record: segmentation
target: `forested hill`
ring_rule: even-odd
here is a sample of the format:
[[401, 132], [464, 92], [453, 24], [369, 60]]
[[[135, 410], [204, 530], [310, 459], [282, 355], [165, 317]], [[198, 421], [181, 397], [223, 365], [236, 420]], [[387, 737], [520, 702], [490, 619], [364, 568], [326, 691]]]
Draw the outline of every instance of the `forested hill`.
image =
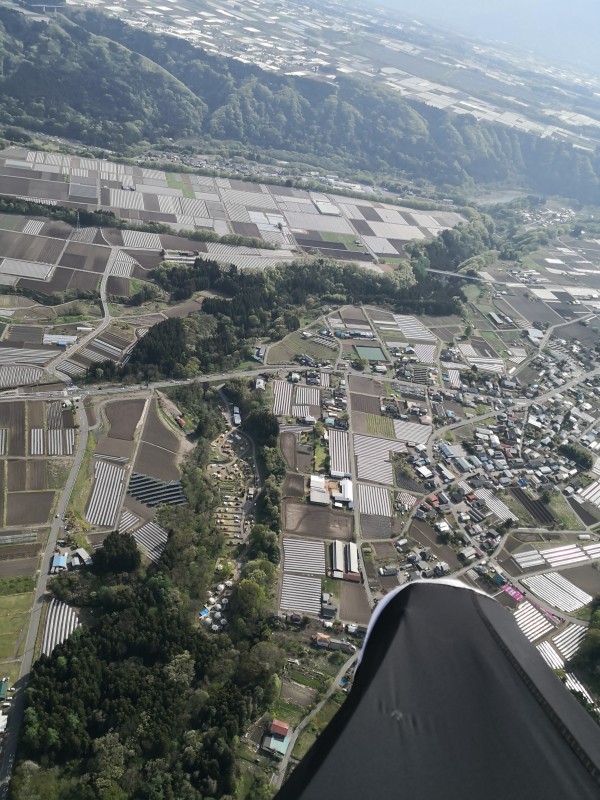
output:
[[478, 123], [469, 115], [459, 116], [406, 101], [374, 82], [345, 77], [332, 84], [265, 73], [249, 65], [208, 54], [179, 39], [145, 32], [95, 11], [74, 9], [46, 24], [27, 20], [15, 11], [0, 8], [0, 40], [4, 56], [0, 68], [0, 124], [14, 124], [80, 140], [88, 144], [119, 150], [142, 143], [159, 144], [167, 137], [236, 142], [252, 147], [320, 156], [352, 169], [429, 181], [438, 186], [459, 187], [475, 183], [516, 182], [542, 194], [561, 194], [584, 201], [600, 201], [600, 155], [573, 149], [570, 145], [517, 132], [504, 127]]

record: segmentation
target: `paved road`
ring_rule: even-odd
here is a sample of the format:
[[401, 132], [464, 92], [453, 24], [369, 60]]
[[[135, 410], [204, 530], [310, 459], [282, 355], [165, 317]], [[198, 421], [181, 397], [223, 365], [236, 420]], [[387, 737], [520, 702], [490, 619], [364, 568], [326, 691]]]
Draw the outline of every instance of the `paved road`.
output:
[[99, 294], [103, 311], [103, 318], [99, 325], [95, 327], [93, 331], [81, 338], [75, 343], [61, 352], [46, 365], [45, 369], [49, 374], [68, 379], [70, 379], [70, 376], [65, 376], [56, 369], [56, 365], [62, 360], [74, 354], [79, 350], [86, 346], [89, 342], [98, 336], [108, 327], [112, 320], [108, 303], [106, 289], [107, 281], [110, 276], [112, 266], [119, 253], [122, 248], [118, 247], [111, 247], [110, 255], [100, 282]]
[[360, 654], [356, 652], [347, 660], [333, 680], [329, 689], [323, 698], [315, 707], [301, 722], [292, 734], [286, 754], [280, 763], [279, 767], [279, 771], [273, 785], [278, 789], [282, 785], [291, 756], [293, 750], [298, 737], [313, 718], [320, 711], [327, 701], [340, 687], [340, 682], [348, 669], [354, 664]]
[[47, 544], [42, 560], [37, 582], [34, 593], [33, 605], [19, 677], [16, 686], [16, 691], [6, 736], [3, 756], [0, 768], [0, 799], [6, 798], [24, 711], [24, 692], [29, 680], [44, 603], [47, 593], [47, 583], [49, 575], [51, 558], [56, 546], [64, 514], [67, 508], [71, 493], [85, 454], [88, 434], [88, 424], [85, 412], [81, 406], [77, 411], [77, 418], [79, 429], [78, 443], [72, 468], [57, 505], [56, 512], [59, 516], [52, 521]]

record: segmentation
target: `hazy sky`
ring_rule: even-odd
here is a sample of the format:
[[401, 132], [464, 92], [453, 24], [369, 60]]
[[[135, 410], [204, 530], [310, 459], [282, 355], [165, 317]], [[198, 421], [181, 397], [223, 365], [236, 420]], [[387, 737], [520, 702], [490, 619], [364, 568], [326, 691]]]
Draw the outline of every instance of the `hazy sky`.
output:
[[600, 0], [378, 0], [378, 4], [387, 5], [415, 17], [444, 23], [458, 31], [484, 38], [504, 41], [539, 52], [551, 60], [577, 62], [600, 66]]

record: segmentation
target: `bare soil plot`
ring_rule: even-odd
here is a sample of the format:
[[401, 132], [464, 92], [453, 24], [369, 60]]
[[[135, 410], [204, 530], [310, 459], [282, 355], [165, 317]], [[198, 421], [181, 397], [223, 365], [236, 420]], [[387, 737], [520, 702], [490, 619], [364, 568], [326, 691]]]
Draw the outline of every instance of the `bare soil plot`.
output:
[[361, 531], [363, 539], [369, 540], [378, 539], [389, 539], [392, 535], [392, 519], [386, 516], [360, 514], [360, 519]]
[[105, 405], [105, 410], [110, 426], [110, 437], [129, 441], [133, 440], [136, 427], [139, 421], [146, 401], [141, 399], [134, 399], [111, 402]]
[[172, 317], [184, 318], [195, 312], [200, 311], [202, 302], [191, 299], [171, 308], [165, 309], [164, 312], [165, 316]]
[[414, 520], [411, 526], [411, 536], [419, 544], [432, 547], [432, 552], [438, 559], [447, 563], [452, 571], [461, 566], [456, 553], [451, 547], [439, 543], [439, 537], [435, 530], [426, 522]]
[[288, 432], [281, 433], [280, 442], [283, 457], [289, 469], [294, 470], [296, 469], [296, 460], [295, 456], [297, 439], [294, 433]]
[[[126, 252], [136, 260], [142, 271], [138, 275], [134, 269], [134, 277], [140, 277], [143, 279], [147, 279], [147, 271], [154, 269], [157, 267], [161, 260], [160, 254], [155, 252], [142, 250], [136, 250], [128, 249]], [[201, 250], [199, 243], [195, 248], [196, 249]], [[189, 241], [188, 243], [188, 247], [182, 249], [189, 249]]]
[[365, 324], [366, 320], [365, 316], [361, 308], [348, 306], [341, 309], [339, 313], [342, 320], [349, 324]]
[[376, 381], [369, 377], [351, 375], [349, 379], [349, 386], [351, 391], [359, 394], [370, 395], [379, 397], [385, 393], [381, 381]]
[[87, 270], [95, 272], [104, 272], [110, 253], [108, 248], [81, 242], [70, 242], [67, 246], [65, 251], [60, 261], [60, 265], [69, 268]]
[[284, 486], [284, 496], [291, 497], [304, 497], [304, 477], [301, 475], [291, 474], [287, 473]]
[[594, 569], [590, 563], [582, 566], [575, 567], [568, 570], [563, 573], [564, 577], [576, 585], [580, 589], [595, 597], [600, 593], [600, 571]]
[[70, 289], [79, 289], [89, 291], [95, 291], [98, 287], [100, 280], [99, 274], [86, 272], [79, 271], [75, 271], [70, 281], [69, 286]]
[[111, 275], [107, 281], [107, 294], [123, 297], [129, 297], [130, 293], [130, 282], [128, 278], [115, 276]]
[[35, 542], [33, 543], [25, 544], [3, 545], [0, 549], [0, 560], [16, 560], [36, 557], [40, 549], [40, 544]]
[[110, 245], [117, 246], [123, 246], [123, 239], [121, 230], [113, 228], [103, 228], [102, 231], [104, 238]]
[[143, 442], [140, 446], [134, 467], [134, 471], [147, 475], [152, 476], [164, 481], [179, 480], [180, 474], [176, 464], [176, 457], [174, 453], [149, 443]]
[[31, 460], [27, 462], [27, 489], [36, 491], [39, 490], [45, 490], [47, 486], [46, 462], [42, 460]]
[[44, 413], [44, 402], [42, 401], [31, 400], [27, 402], [27, 417], [28, 427], [43, 427]]
[[6, 525], [40, 525], [46, 523], [50, 515], [55, 493], [52, 491], [44, 492], [23, 492], [8, 494], [6, 504]]
[[378, 542], [377, 544], [373, 544], [372, 546], [375, 552], [377, 559], [388, 561], [393, 561], [397, 560], [397, 553], [394, 545], [390, 542]]
[[73, 411], [69, 409], [66, 409], [61, 412], [62, 420], [62, 427], [66, 429], [75, 427], [75, 423]]
[[342, 580], [340, 592], [340, 606], [339, 613], [340, 619], [349, 622], [354, 622], [360, 624], [367, 624], [371, 616], [371, 610], [367, 599], [365, 590], [362, 584]]
[[351, 541], [353, 537], [353, 517], [348, 514], [335, 512], [330, 509], [316, 507], [290, 500], [285, 500], [283, 504], [283, 526], [286, 531], [322, 539], [338, 539], [346, 541]]
[[97, 423], [96, 409], [93, 404], [93, 400], [90, 399], [85, 401], [85, 408], [86, 416], [89, 427], [95, 427]]
[[72, 231], [72, 227], [65, 223], [52, 221], [50, 222], [45, 222], [44, 226], [41, 231], [40, 234], [47, 237], [62, 239], [68, 238]]
[[317, 691], [310, 687], [298, 684], [287, 680], [283, 680], [281, 687], [280, 697], [299, 706], [304, 709], [314, 703], [318, 696]]
[[124, 348], [131, 344], [134, 339], [133, 335], [128, 338], [124, 338], [123, 334], [127, 332], [120, 330], [121, 335], [117, 335], [117, 334], [110, 331], [102, 333], [102, 340], [108, 343], [120, 348]]
[[38, 563], [38, 556], [19, 559], [13, 559], [4, 561], [0, 561], [0, 578], [19, 577], [34, 575], [37, 569]]
[[43, 331], [39, 326], [23, 325], [10, 325], [10, 326], [4, 338], [4, 341], [17, 342], [26, 342], [32, 344], [41, 344]]
[[26, 490], [26, 461], [22, 460], [7, 460], [7, 488], [8, 492], [20, 492]]
[[180, 445], [180, 440], [176, 433], [169, 430], [163, 423], [158, 413], [157, 401], [153, 399], [147, 414], [142, 438], [144, 442], [149, 443], [170, 451], [174, 453], [178, 453]]
[[48, 294], [64, 291], [68, 286], [73, 274], [73, 270], [61, 267], [55, 269], [51, 279], [47, 282], [37, 280], [33, 280], [28, 278], [19, 280], [18, 285], [19, 288], [28, 288]]
[[361, 434], [368, 434], [367, 419], [367, 414], [363, 412], [352, 410], [352, 428], [354, 433]]
[[94, 451], [99, 454], [119, 458], [129, 458], [133, 450], [133, 441], [129, 441], [110, 437], [103, 437], [99, 442]]
[[588, 503], [581, 504], [569, 497], [567, 501], [577, 515], [585, 525], [594, 525], [598, 520], [598, 518], [595, 507]]
[[6, 427], [9, 427], [8, 436], [8, 454], [12, 456], [25, 456], [25, 403], [21, 401], [8, 404], [1, 404], [4, 412], [3, 416], [8, 417]]
[[370, 395], [366, 395], [351, 393], [350, 395], [351, 407], [352, 411], [358, 411], [377, 415], [380, 413], [381, 405], [379, 397], [377, 397]]

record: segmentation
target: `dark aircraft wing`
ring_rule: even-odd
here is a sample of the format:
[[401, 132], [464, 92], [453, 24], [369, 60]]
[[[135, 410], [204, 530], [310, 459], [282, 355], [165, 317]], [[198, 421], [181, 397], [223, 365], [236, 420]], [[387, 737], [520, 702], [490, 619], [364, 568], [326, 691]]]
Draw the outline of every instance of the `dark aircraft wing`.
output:
[[600, 800], [600, 728], [564, 686], [521, 632], [511, 614], [492, 598], [451, 581], [414, 583], [402, 588], [379, 604], [371, 623], [352, 689], [344, 705], [278, 793], [276, 800], [373, 800], [380, 798], [487, 800], [518, 798], [528, 800]]

